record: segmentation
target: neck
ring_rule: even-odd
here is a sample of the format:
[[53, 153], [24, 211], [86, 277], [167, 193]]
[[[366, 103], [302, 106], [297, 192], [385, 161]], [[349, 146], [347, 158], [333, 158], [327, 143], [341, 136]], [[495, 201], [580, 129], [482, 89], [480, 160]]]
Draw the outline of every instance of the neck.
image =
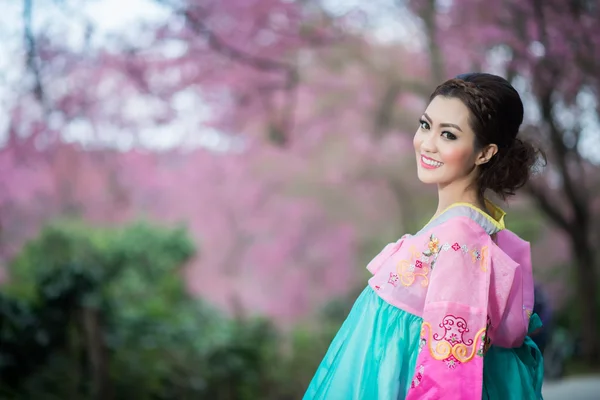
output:
[[456, 182], [446, 185], [438, 185], [438, 205], [435, 216], [437, 216], [454, 203], [469, 203], [479, 208], [485, 212], [487, 212], [483, 196], [480, 196], [477, 190], [466, 185], [462, 182]]

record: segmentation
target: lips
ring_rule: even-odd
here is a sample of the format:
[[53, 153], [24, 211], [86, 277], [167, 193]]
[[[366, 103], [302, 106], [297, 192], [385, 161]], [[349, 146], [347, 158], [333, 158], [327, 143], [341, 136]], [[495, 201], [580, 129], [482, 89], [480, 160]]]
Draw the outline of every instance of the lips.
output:
[[430, 169], [435, 169], [440, 167], [444, 164], [443, 163], [425, 156], [421, 154], [421, 165], [423, 168]]

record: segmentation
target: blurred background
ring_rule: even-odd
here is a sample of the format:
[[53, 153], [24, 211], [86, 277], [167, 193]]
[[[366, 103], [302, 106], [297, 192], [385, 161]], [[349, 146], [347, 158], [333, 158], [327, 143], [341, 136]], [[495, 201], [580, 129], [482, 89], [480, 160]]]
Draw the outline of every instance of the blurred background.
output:
[[[600, 122], [600, 4], [593, 0], [372, 0], [0, 0], [0, 399], [299, 399], [369, 274], [363, 267], [384, 245], [422, 226], [436, 210], [436, 189], [418, 183], [411, 140], [430, 93], [441, 82], [461, 72], [486, 71], [506, 76], [523, 95], [527, 112], [522, 134], [547, 152], [548, 164], [518, 196], [506, 203], [508, 227], [532, 243], [539, 312], [547, 326], [536, 339], [545, 350], [547, 382], [600, 371], [600, 298], [598, 271], [600, 256]], [[574, 385], [568, 394], [572, 400], [581, 386]]]

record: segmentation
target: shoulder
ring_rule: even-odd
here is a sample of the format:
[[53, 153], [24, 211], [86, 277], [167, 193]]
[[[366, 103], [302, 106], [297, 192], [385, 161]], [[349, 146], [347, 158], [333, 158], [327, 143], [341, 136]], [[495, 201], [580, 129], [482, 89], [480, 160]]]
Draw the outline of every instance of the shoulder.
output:
[[463, 203], [457, 203], [447, 209], [440, 215], [432, 220], [424, 227], [422, 231], [434, 228], [454, 227], [463, 229], [463, 233], [466, 232], [474, 233], [478, 235], [489, 236], [493, 235], [505, 228], [504, 223], [504, 213], [497, 212], [496, 219], [490, 215], [475, 207], [469, 204]]
[[429, 235], [433, 234], [449, 240], [450, 239], [468, 241], [486, 241], [489, 239], [489, 235], [482, 226], [472, 219], [464, 215], [456, 215], [438, 224], [427, 229], [424, 233]]
[[528, 241], [523, 239], [515, 233], [507, 229], [505, 229], [497, 233], [498, 243], [499, 247], [505, 247], [516, 248], [526, 250], [530, 250], [531, 245]]
[[509, 230], [503, 230], [497, 234], [494, 258], [498, 264], [508, 265], [517, 264], [524, 268], [527, 271], [531, 272], [531, 246], [529, 242], [521, 238], [516, 234]]

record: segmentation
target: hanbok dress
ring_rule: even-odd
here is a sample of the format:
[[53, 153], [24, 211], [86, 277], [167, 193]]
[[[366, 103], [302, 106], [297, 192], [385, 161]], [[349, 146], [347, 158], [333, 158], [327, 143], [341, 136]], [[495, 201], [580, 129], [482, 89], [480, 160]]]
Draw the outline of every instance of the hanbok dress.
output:
[[388, 244], [366, 267], [373, 275], [332, 342], [307, 389], [303, 399], [350, 400], [389, 400], [393, 399], [422, 400], [459, 399], [542, 400], [543, 365], [542, 354], [527, 334], [541, 327], [541, 320], [533, 313], [534, 297], [530, 244], [504, 227], [505, 212], [490, 202], [486, 202], [489, 214], [467, 203], [454, 204], [432, 220], [415, 235], [405, 234], [397, 242]]

